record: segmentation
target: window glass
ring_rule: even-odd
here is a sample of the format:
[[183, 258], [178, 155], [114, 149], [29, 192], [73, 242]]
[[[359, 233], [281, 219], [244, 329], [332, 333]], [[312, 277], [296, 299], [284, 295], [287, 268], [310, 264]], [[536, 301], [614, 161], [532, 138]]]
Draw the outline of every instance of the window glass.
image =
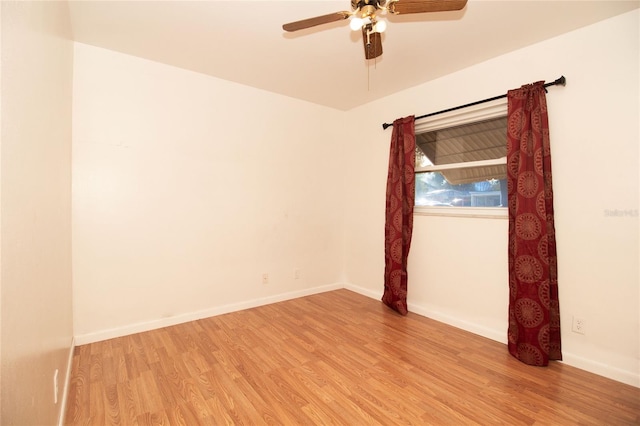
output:
[[507, 203], [506, 172], [506, 116], [417, 133], [416, 138], [416, 206], [479, 207], [505, 207]]

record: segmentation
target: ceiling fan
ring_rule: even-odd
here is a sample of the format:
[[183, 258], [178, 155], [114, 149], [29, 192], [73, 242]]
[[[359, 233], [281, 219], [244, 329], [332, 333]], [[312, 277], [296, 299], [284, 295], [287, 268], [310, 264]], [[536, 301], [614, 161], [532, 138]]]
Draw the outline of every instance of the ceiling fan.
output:
[[407, 14], [462, 10], [465, 6], [468, 0], [351, 0], [351, 11], [342, 11], [284, 24], [283, 29], [288, 32], [292, 32], [320, 25], [352, 18], [350, 24], [351, 30], [362, 30], [365, 55], [365, 59], [372, 59], [382, 55], [382, 46], [381, 33], [386, 29], [386, 22], [378, 19], [378, 14], [388, 13], [395, 14]]

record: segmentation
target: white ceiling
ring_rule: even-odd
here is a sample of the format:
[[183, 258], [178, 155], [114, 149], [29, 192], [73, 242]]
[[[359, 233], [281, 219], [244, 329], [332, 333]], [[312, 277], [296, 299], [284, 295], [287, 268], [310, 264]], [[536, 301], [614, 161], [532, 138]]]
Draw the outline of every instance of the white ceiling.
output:
[[[360, 32], [350, 32], [347, 20], [293, 33], [283, 32], [281, 24], [330, 13], [350, 9], [350, 0], [228, 1], [122, 1], [69, 1], [74, 37], [76, 41], [141, 57], [342, 110], [346, 110], [445, 75], [497, 56], [639, 7], [640, 1], [570, 1], [514, 0], [508, 1], [470, 0], [463, 11], [388, 16], [388, 28], [383, 37], [383, 55], [375, 60], [365, 61]], [[559, 76], [540, 76], [551, 79]]]

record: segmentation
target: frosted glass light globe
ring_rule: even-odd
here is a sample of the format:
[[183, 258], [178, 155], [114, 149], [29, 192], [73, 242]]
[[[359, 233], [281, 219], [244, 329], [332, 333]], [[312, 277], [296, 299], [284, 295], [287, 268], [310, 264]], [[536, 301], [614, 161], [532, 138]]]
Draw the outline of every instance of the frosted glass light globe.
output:
[[364, 22], [363, 19], [357, 17], [353, 17], [350, 22], [350, 28], [354, 31], [360, 30], [362, 27]]
[[379, 21], [374, 25], [373, 29], [375, 32], [382, 33], [386, 30], [387, 26], [387, 25], [386, 21], [382, 20], [380, 21]]

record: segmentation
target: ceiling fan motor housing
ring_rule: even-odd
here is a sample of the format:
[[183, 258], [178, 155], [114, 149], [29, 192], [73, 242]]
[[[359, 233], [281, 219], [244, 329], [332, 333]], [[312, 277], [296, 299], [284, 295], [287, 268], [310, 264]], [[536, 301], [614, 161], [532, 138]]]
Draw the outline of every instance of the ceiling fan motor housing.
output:
[[351, 9], [354, 11], [361, 9], [367, 6], [371, 6], [376, 10], [381, 8], [385, 6], [386, 0], [351, 0]]

